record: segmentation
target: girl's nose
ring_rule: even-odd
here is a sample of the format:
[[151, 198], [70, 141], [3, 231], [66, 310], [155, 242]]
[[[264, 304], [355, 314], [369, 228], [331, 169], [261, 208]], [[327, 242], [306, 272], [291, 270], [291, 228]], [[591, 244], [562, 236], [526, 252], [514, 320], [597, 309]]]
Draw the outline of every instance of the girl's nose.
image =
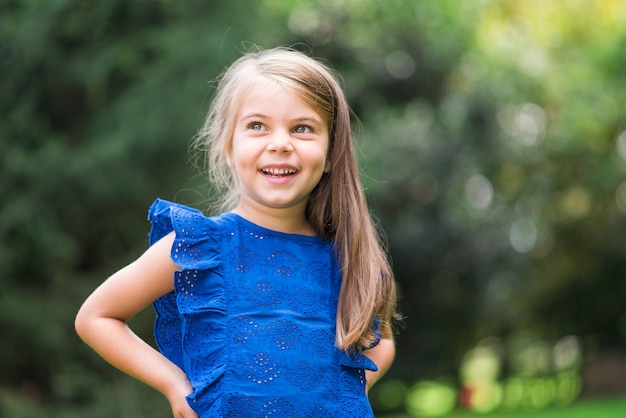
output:
[[267, 149], [270, 151], [279, 152], [289, 152], [293, 151], [292, 138], [290, 132], [281, 130], [274, 132], [271, 136], [270, 140], [268, 143]]

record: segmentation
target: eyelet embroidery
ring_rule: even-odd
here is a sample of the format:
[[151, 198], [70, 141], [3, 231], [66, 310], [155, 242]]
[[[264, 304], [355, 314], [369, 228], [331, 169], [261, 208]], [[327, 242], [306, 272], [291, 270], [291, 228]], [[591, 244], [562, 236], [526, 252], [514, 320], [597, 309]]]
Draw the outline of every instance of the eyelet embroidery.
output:
[[247, 418], [251, 417], [255, 413], [257, 409], [254, 402], [250, 397], [237, 392], [227, 395], [224, 404], [226, 410], [228, 411], [229, 417], [238, 418]]
[[301, 332], [296, 325], [285, 319], [274, 321], [267, 325], [267, 336], [275, 345], [275, 346], [281, 350], [288, 350], [295, 344], [302, 342], [302, 336]]
[[[151, 240], [176, 228], [176, 237], [171, 258], [183, 268], [173, 276], [177, 297], [163, 298], [154, 303], [159, 315], [155, 333], [158, 345], [168, 357], [186, 371], [195, 390], [188, 398], [201, 416], [244, 417], [372, 418], [373, 414], [365, 395], [365, 374], [360, 356], [345, 358], [335, 347], [334, 323], [338, 291], [341, 282], [330, 243], [266, 233], [226, 216], [207, 218], [191, 209], [175, 207], [168, 203], [169, 207], [157, 207], [161, 217], [152, 218]], [[317, 394], [322, 392], [332, 400], [322, 405], [316, 404]]]
[[303, 277], [309, 282], [323, 288], [329, 288], [331, 285], [331, 273], [327, 265], [323, 263], [317, 262], [310, 262], [303, 270]]
[[328, 411], [324, 408], [320, 406], [319, 406], [312, 409], [306, 413], [305, 417], [308, 418], [336, 418]]
[[278, 290], [274, 289], [270, 281], [262, 279], [256, 282], [254, 286], [243, 290], [246, 295], [245, 299], [251, 303], [262, 308], [274, 307], [282, 302], [282, 295]]
[[258, 324], [246, 317], [240, 315], [240, 316], [233, 318], [233, 329], [232, 333], [233, 337], [233, 343], [239, 345], [243, 345], [247, 343], [250, 337], [255, 337], [259, 333], [260, 329]]
[[251, 268], [254, 268], [259, 262], [258, 255], [253, 251], [243, 246], [239, 246], [234, 250], [227, 255], [227, 259], [232, 260], [232, 265], [234, 270], [242, 274], [249, 272]]
[[244, 229], [243, 232], [253, 238], [261, 240], [264, 240], [269, 238], [269, 236], [265, 234], [254, 231], [252, 231], [248, 229]]
[[269, 255], [266, 260], [268, 267], [272, 268], [277, 275], [281, 277], [290, 277], [294, 271], [297, 271], [301, 266], [299, 261], [296, 256], [285, 250], [280, 250]]
[[295, 311], [305, 314], [309, 314], [318, 311], [321, 307], [326, 305], [326, 301], [310, 288], [304, 286], [299, 288], [294, 292], [289, 295], [290, 296], [288, 305]]
[[268, 354], [263, 352], [259, 352], [253, 356], [253, 362], [249, 361], [245, 363], [247, 367], [248, 372], [246, 377], [253, 382], [258, 384], [271, 382], [278, 378], [281, 373], [281, 371], [276, 363], [274, 363]]
[[328, 376], [327, 371], [314, 366], [314, 364], [309, 361], [303, 359], [297, 361], [295, 365], [294, 365], [288, 378], [290, 383], [302, 391], [307, 392], [319, 386], [328, 387]]
[[298, 417], [298, 411], [291, 403], [286, 400], [282, 398], [274, 399], [268, 401], [262, 405], [259, 411], [263, 417], [293, 418]]

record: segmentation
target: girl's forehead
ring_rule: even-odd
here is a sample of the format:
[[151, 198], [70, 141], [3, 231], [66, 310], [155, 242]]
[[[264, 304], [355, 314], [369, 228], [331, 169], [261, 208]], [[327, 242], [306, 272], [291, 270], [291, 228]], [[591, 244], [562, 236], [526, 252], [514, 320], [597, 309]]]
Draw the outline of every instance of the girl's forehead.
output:
[[297, 98], [301, 99], [301, 94], [298, 94], [293, 87], [283, 80], [281, 80], [263, 76], [258, 76], [249, 79], [241, 91], [239, 100], [240, 104], [244, 101], [251, 95], [255, 94], [272, 92], [275, 93], [285, 93], [296, 96]]
[[313, 94], [301, 85], [297, 85], [286, 81], [260, 76], [248, 81], [245, 86], [240, 92], [237, 105], [237, 114], [241, 113], [244, 107], [257, 106], [269, 107], [270, 109], [280, 100], [286, 96], [290, 99], [301, 103], [305, 107], [319, 115], [322, 119], [326, 120], [327, 116], [323, 114], [317, 100], [313, 98]]
[[284, 87], [284, 83], [281, 83], [278, 79], [270, 78], [271, 77], [257, 75], [249, 78], [246, 83], [244, 91], [243, 90], [244, 95], [248, 92], [255, 90], [267, 89], [279, 87]]

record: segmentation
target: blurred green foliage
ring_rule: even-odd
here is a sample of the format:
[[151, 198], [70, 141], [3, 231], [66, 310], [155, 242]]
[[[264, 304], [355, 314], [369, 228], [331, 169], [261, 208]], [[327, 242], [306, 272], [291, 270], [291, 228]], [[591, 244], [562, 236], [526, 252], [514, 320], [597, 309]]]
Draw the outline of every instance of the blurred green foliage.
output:
[[[513, 350], [534, 339], [555, 342], [564, 335], [579, 335], [588, 357], [626, 345], [626, 256], [626, 73], [626, 5], [619, 0], [533, 1], [376, 0], [150, 1], [3, 0], [0, 4], [0, 271], [0, 326], [5, 342], [0, 348], [0, 415], [14, 417], [110, 417], [169, 416], [169, 409], [159, 395], [113, 370], [83, 345], [73, 333], [73, 316], [86, 295], [111, 272], [137, 256], [146, 245], [146, 210], [156, 196], [201, 206], [212, 192], [189, 161], [188, 145], [202, 121], [211, 97], [211, 79], [253, 43], [265, 47], [293, 45], [329, 62], [340, 74], [360, 125], [356, 127], [364, 180], [372, 207], [387, 235], [403, 299], [400, 307], [407, 318], [398, 338], [398, 358], [389, 376], [407, 381], [456, 374], [464, 353], [483, 337], [497, 335]], [[133, 320], [140, 333], [150, 339], [151, 318], [149, 312]]]
[[[621, 418], [626, 407], [626, 400], [622, 398], [617, 399], [605, 399], [580, 401], [580, 403], [566, 407], [554, 407], [543, 410], [499, 411], [477, 415], [476, 413], [464, 411], [457, 411], [444, 416], [447, 418], [474, 418], [478, 416], [482, 418], [583, 418], [590, 418], [594, 417], [611, 418]], [[383, 418], [413, 418], [414, 416], [406, 414], [396, 414], [392, 415], [379, 415]]]

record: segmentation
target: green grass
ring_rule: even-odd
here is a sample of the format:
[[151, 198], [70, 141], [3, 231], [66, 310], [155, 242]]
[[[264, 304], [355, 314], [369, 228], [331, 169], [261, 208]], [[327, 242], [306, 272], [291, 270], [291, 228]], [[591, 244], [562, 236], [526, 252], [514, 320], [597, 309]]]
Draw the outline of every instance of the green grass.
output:
[[[484, 414], [473, 413], [461, 411], [457, 411], [439, 418], [622, 418], [626, 417], [626, 398], [615, 398], [617, 399], [587, 400], [582, 400], [566, 407], [557, 407], [534, 411], [525, 411], [495, 412]], [[378, 418], [414, 418], [413, 416], [406, 414], [394, 415], [378, 415]]]

